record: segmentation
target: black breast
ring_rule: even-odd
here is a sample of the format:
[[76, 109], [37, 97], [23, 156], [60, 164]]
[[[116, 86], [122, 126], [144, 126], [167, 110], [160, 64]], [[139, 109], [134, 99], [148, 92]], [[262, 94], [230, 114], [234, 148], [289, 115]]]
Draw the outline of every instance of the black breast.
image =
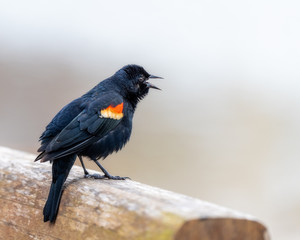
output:
[[132, 123], [130, 119], [127, 118], [122, 120], [118, 126], [112, 131], [99, 139], [90, 146], [78, 155], [86, 156], [93, 160], [103, 158], [103, 159], [107, 157], [107, 156], [115, 151], [116, 152], [118, 151], [126, 144], [130, 137], [132, 128]]

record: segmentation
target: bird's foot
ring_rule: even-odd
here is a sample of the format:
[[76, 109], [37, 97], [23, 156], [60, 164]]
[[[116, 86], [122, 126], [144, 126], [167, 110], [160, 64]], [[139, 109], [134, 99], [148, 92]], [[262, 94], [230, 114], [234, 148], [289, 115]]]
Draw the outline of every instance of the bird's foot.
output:
[[95, 174], [90, 174], [88, 173], [84, 175], [84, 178], [89, 178], [100, 179], [104, 179], [107, 177], [105, 175]]
[[88, 178], [101, 179], [107, 179], [118, 180], [122, 180], [131, 179], [128, 177], [113, 176], [109, 174], [105, 175], [95, 174], [97, 173], [93, 174], [90, 174], [88, 173], [84, 175], [84, 178]]
[[129, 179], [131, 178], [127, 177], [113, 176], [109, 174], [103, 175], [106, 177], [104, 178], [115, 180], [124, 180], [128, 179], [131, 180]]

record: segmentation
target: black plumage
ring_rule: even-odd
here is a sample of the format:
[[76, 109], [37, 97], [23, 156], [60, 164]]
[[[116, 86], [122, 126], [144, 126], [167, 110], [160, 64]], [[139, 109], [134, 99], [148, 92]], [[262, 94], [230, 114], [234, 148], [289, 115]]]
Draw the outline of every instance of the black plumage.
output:
[[[105, 178], [120, 180], [124, 180], [124, 177], [114, 176], [110, 175], [101, 165], [97, 160], [106, 158], [110, 154], [121, 149], [130, 138], [132, 127], [132, 120], [134, 112], [139, 101], [147, 95], [150, 88], [159, 89], [147, 81], [150, 78], [161, 78], [148, 74], [142, 67], [135, 65], [127, 65], [118, 71], [112, 76], [104, 80], [78, 99], [76, 99], [67, 105], [61, 110], [57, 114], [47, 126], [40, 138], [41, 146], [38, 150], [39, 154], [35, 161], [40, 160], [43, 162], [48, 161], [52, 162], [52, 183], [50, 189], [48, 198], [43, 211], [45, 221], [55, 222], [62, 192], [63, 185], [78, 155], [86, 177]], [[94, 161], [100, 168], [105, 175], [90, 175], [85, 168], [82, 157], [87, 157]]]

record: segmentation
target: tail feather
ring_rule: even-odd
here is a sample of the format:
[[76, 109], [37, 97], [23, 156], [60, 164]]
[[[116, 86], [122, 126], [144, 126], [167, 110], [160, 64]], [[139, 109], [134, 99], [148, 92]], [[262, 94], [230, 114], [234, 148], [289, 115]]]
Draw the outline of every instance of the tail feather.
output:
[[52, 182], [49, 193], [48, 198], [43, 210], [44, 220], [44, 222], [49, 221], [53, 223], [56, 219], [63, 188], [63, 185], [66, 180], [70, 170], [72, 167], [75, 161], [76, 157], [76, 155], [70, 155], [72, 156], [67, 156], [53, 161], [52, 170], [52, 176], [53, 174]]
[[44, 150], [43, 152], [42, 152], [38, 155], [34, 161], [35, 162], [39, 160], [41, 160], [41, 162], [42, 162], [44, 161], [40, 159], [42, 159], [45, 155], [46, 154]]
[[49, 195], [47, 201], [43, 210], [44, 220], [44, 222], [46, 222], [50, 220], [50, 222], [54, 222], [56, 218], [60, 201], [60, 197], [61, 199], [63, 185], [65, 181], [63, 175], [62, 175], [57, 179], [56, 183], [52, 183], [50, 189]]

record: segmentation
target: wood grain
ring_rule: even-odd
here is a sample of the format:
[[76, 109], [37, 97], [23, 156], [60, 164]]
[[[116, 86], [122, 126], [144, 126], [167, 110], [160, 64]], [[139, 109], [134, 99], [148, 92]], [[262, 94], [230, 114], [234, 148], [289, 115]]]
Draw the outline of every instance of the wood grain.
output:
[[51, 180], [51, 166], [47, 163], [33, 163], [35, 155], [6, 148], [0, 146], [0, 239], [99, 239], [104, 240], [173, 239], [180, 240], [199, 239], [204, 240], [208, 239], [253, 240], [269, 240], [267, 229], [257, 220], [251, 216], [193, 198], [129, 180], [121, 181], [87, 179], [83, 179], [83, 172], [80, 167], [74, 166], [71, 171], [63, 194], [57, 220], [55, 225], [43, 222], [42, 210], [47, 197]]

